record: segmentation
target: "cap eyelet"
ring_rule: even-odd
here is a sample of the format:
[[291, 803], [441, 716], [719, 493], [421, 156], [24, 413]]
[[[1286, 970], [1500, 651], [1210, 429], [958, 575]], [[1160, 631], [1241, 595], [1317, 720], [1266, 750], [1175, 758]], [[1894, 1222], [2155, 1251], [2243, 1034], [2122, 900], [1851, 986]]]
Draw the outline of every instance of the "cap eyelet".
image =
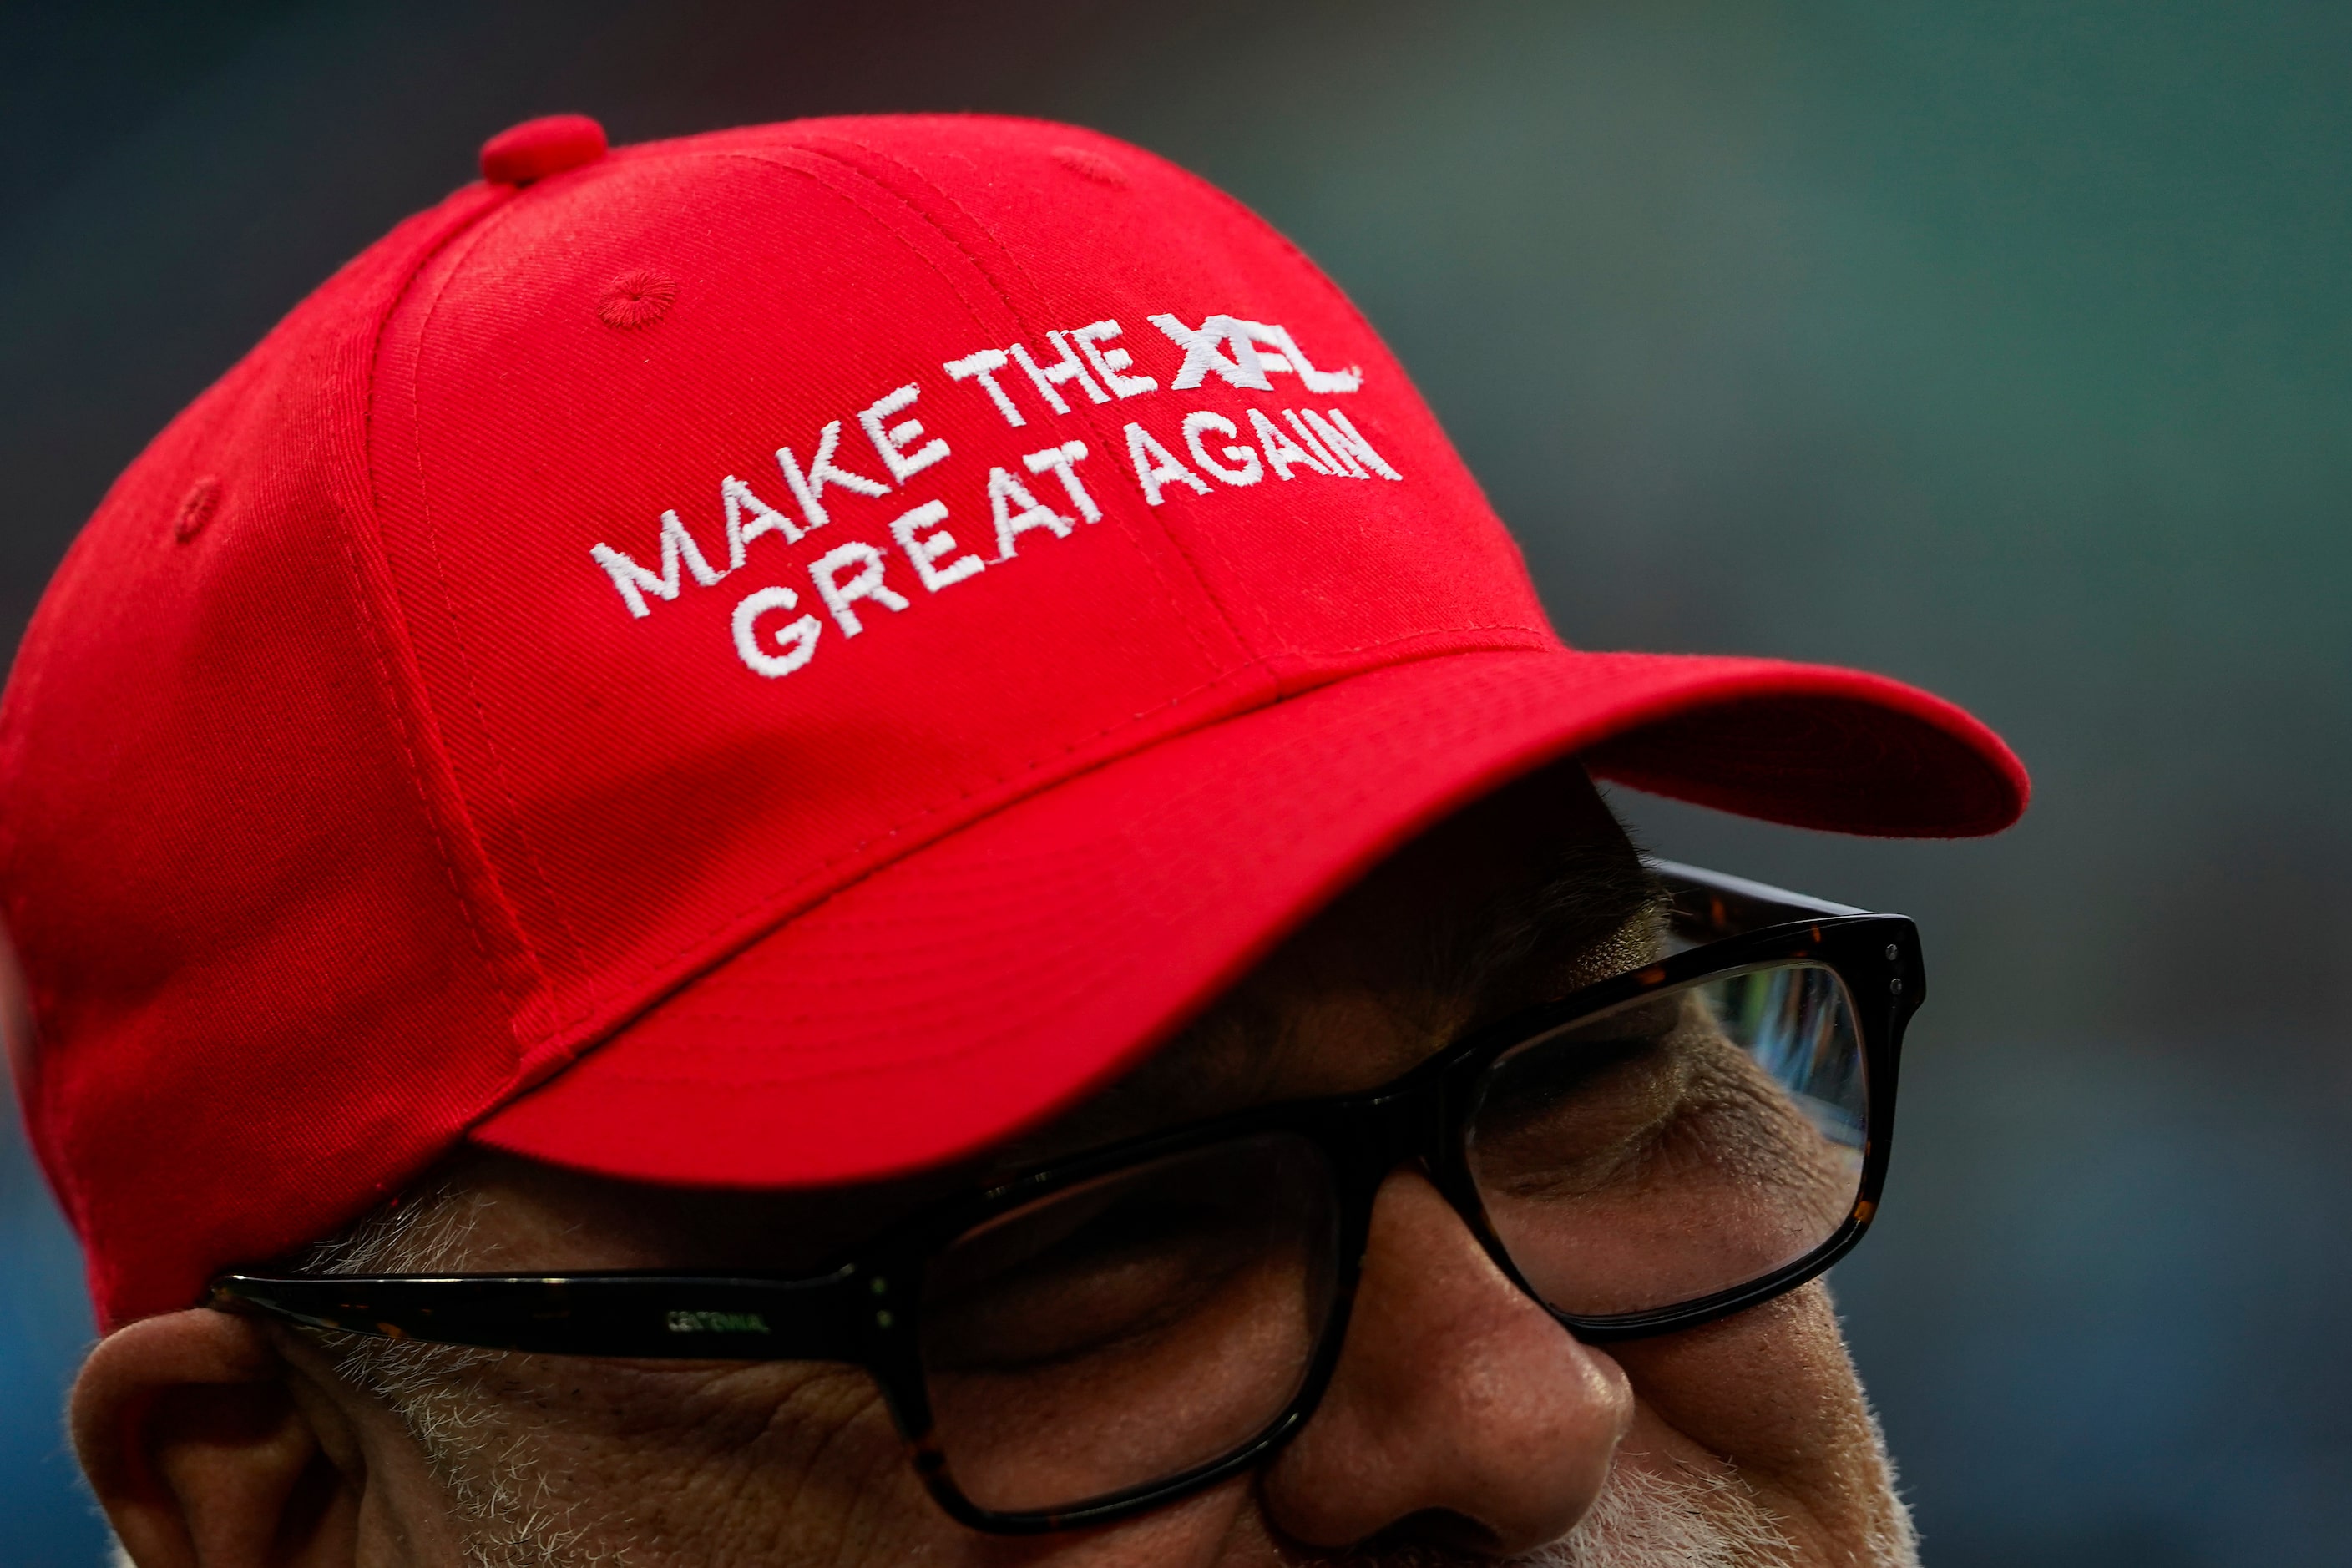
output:
[[203, 531], [216, 512], [222, 485], [216, 477], [205, 476], [195, 480], [180, 503], [172, 528], [172, 536], [176, 543], [187, 544]]
[[1108, 157], [1085, 147], [1064, 145], [1052, 148], [1048, 155], [1060, 166], [1084, 178], [1107, 186], [1124, 189], [1129, 183], [1128, 174], [1118, 163]]
[[679, 289], [675, 282], [649, 269], [639, 268], [622, 272], [609, 282], [599, 300], [596, 314], [607, 325], [623, 331], [645, 327], [659, 320], [675, 302]]

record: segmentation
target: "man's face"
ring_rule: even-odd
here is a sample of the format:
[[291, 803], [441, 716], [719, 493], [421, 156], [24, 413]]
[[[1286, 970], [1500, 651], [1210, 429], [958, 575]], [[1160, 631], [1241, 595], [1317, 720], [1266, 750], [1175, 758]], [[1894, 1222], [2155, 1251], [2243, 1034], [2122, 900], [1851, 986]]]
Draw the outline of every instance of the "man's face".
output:
[[[1381, 1189], [1346, 1345], [1330, 1389], [1298, 1436], [1261, 1468], [1160, 1510], [1091, 1531], [1017, 1539], [981, 1534], [951, 1521], [925, 1493], [867, 1374], [836, 1364], [636, 1363], [363, 1344], [345, 1371], [364, 1370], [368, 1389], [332, 1375], [315, 1344], [273, 1329], [312, 1400], [331, 1403], [373, 1500], [354, 1515], [387, 1561], [436, 1561], [454, 1550], [481, 1563], [762, 1564], [1439, 1563], [1516, 1556], [1556, 1563], [1910, 1563], [1909, 1531], [1825, 1292], [1818, 1283], [1705, 1328], [1601, 1350], [1580, 1343], [1503, 1276], [1423, 1174], [1401, 1167]], [[1118, 1139], [1262, 1104], [1364, 1089], [1391, 1079], [1474, 1026], [1643, 963], [1656, 944], [1656, 912], [1631, 847], [1580, 773], [1549, 773], [1479, 804], [1401, 852], [1293, 937], [1161, 1053], [1051, 1124], [954, 1170], [874, 1186], [787, 1194], [687, 1193], [608, 1182], [503, 1157], [466, 1156], [421, 1221], [402, 1229], [398, 1267], [516, 1271], [639, 1268], [783, 1272], [812, 1268], [926, 1203], [1000, 1173]]]

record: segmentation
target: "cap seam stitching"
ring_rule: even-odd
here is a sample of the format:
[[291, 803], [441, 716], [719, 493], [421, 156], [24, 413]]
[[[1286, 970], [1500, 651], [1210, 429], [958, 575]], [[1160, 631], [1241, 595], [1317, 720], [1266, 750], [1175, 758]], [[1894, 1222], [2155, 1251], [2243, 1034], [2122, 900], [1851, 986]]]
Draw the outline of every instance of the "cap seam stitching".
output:
[[[507, 988], [469, 900], [466, 897], [443, 829], [430, 800], [406, 717], [401, 713], [396, 687], [382, 645], [374, 614], [366, 604], [367, 589], [345, 529], [337, 529], [340, 552], [358, 605], [358, 617], [368, 646], [381, 695], [392, 719], [409, 776], [430, 832], [444, 875], [476, 947], [502, 994]], [[512, 1029], [512, 1015], [509, 1011], [509, 1033]], [[510, 1010], [514, 998], [508, 996]]]
[[[416, 424], [414, 440], [419, 501], [435, 575], [450, 624], [457, 658], [496, 784], [530, 872], [548, 900], [581, 974], [583, 1001], [567, 1019], [560, 989], [520, 912], [500, 890], [516, 932], [559, 1024], [592, 1017], [603, 999], [598, 978], [587, 958], [586, 944], [552, 882], [523, 815], [504, 753], [489, 718], [457, 604], [433, 510], [424, 458], [421, 392], [413, 367], [408, 392]], [[436, 283], [417, 333], [418, 358], [422, 361], [425, 338], [457, 270], [481, 244], [519, 209], [510, 199], [496, 215], [476, 226]], [[498, 879], [496, 863], [484, 847], [484, 859], [495, 884]]]
[[[416, 741], [403, 707], [349, 526], [339, 526], [335, 531], [376, 672], [378, 682], [446, 883], [493, 985], [507, 1003], [507, 1029], [520, 1054], [519, 1020], [520, 1002], [482, 928], [473, 900], [467, 897], [417, 753]], [[394, 314], [424, 269], [466, 230], [479, 226], [484, 215], [477, 214], [425, 248], [379, 310], [370, 330], [362, 371], [365, 396], [360, 425], [360, 466], [365, 481], [364, 499], [381, 541], [381, 510], [373, 474], [373, 440], [383, 338]], [[495, 877], [485, 853], [481, 858], [495, 889]], [[514, 922], [518, 940], [530, 951], [519, 922]], [[418, 699], [430, 712], [419, 682]], [[462, 795], [453, 790], [458, 808], [463, 809]]]

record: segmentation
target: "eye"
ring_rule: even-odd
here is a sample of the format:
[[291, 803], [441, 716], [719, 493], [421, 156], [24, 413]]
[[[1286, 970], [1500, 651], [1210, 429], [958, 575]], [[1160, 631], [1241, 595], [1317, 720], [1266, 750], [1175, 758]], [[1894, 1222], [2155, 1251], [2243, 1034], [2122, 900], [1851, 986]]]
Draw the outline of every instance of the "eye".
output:
[[[1147, 1342], [1182, 1324], [1192, 1331], [1241, 1298], [1240, 1282], [1276, 1266], [1295, 1275], [1302, 1251], [1298, 1215], [1322, 1212], [1320, 1169], [1279, 1150], [1276, 1158], [1247, 1144], [1185, 1155], [1066, 1189], [972, 1231], [940, 1257], [926, 1287], [927, 1355], [936, 1369], [1006, 1371], [1068, 1361]], [[1277, 1206], [1285, 1189], [1296, 1189], [1291, 1208]]]

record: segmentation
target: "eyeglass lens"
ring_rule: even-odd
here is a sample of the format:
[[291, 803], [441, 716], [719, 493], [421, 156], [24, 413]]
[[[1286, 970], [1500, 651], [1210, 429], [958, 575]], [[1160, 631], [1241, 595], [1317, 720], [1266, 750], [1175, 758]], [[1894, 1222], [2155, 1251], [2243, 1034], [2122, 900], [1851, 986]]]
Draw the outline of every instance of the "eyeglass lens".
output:
[[[1171, 1479], [1238, 1450], [1268, 1428], [1297, 1395], [1330, 1316], [1339, 1249], [1336, 1185], [1324, 1154], [1306, 1137], [1278, 1131], [1213, 1144], [1066, 1188], [970, 1231], [936, 1259], [926, 1283], [920, 1339], [936, 1437], [952, 1481], [979, 1508], [1007, 1513], [1049, 1513]], [[1559, 1312], [1595, 1317], [1672, 1306], [1757, 1279], [1829, 1240], [1854, 1205], [1868, 1110], [1859, 1034], [1843, 983], [1826, 967], [1794, 962], [1660, 992], [1521, 1044], [1490, 1064], [1475, 1091], [1467, 1142], [1471, 1172], [1492, 1227], [1533, 1292]]]
[[926, 1284], [921, 1340], [936, 1436], [953, 1481], [979, 1507], [1001, 1512], [1046, 1512], [1179, 1474], [1244, 1447], [1277, 1418], [1297, 1394], [1329, 1314], [1338, 1247], [1334, 1183], [1320, 1150], [1296, 1133], [1268, 1133], [1181, 1153], [1055, 1193], [965, 1235], [934, 1264]]
[[1861, 1177], [1867, 1114], [1863, 1054], [1850, 999], [1833, 971], [1795, 963], [1721, 977], [1656, 994], [1517, 1047], [1488, 1068], [1472, 1117], [1468, 1161], [1491, 1226], [1533, 1291], [1556, 1310], [1590, 1318], [1666, 1308], [1748, 1283], [1810, 1253], [1830, 1238], [1854, 1206]]

